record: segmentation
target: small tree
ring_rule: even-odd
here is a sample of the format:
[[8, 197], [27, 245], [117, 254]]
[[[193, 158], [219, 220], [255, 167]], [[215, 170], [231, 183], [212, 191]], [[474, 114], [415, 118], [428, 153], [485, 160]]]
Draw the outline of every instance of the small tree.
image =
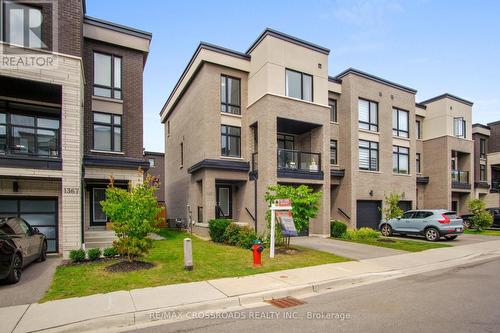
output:
[[491, 226], [493, 222], [493, 218], [491, 214], [485, 210], [485, 206], [486, 208], [484, 201], [480, 199], [473, 199], [468, 202], [468, 206], [469, 210], [473, 216], [470, 219], [474, 228], [476, 228], [479, 232]]
[[401, 198], [400, 195], [394, 192], [390, 192], [392, 193], [387, 194], [384, 199], [384, 207], [382, 210], [385, 219], [388, 220], [395, 218], [401, 217], [404, 212], [399, 206], [399, 202]]
[[152, 246], [152, 240], [147, 237], [148, 233], [159, 231], [155, 226], [162, 222], [159, 217], [163, 207], [159, 207], [155, 196], [155, 192], [159, 187], [158, 179], [148, 174], [143, 183], [135, 186], [130, 186], [129, 190], [115, 187], [112, 177], [106, 192], [106, 199], [100, 202], [106, 215], [112, 223], [112, 227], [115, 232], [118, 239], [113, 242], [114, 246], [121, 255], [126, 255], [129, 261], [134, 257], [142, 256], [148, 253]]
[[[319, 209], [319, 200], [322, 194], [321, 192], [314, 192], [313, 189], [305, 185], [301, 185], [297, 187], [284, 185], [270, 185], [265, 195], [265, 199], [270, 206], [275, 199], [291, 199], [292, 203], [292, 213], [296, 229], [299, 232], [308, 228], [310, 219], [317, 216]], [[270, 219], [270, 211], [268, 210], [266, 214], [266, 217], [269, 222]]]

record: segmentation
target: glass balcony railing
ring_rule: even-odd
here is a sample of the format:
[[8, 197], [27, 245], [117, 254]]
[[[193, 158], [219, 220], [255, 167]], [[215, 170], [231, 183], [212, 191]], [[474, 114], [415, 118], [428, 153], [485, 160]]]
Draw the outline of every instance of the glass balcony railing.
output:
[[451, 175], [452, 173], [452, 182], [455, 183], [465, 184], [469, 184], [469, 173], [468, 171], [452, 170]]
[[277, 164], [278, 170], [282, 170], [302, 172], [319, 173], [321, 172], [321, 154], [317, 153], [305, 152], [296, 150], [284, 149], [277, 149]]

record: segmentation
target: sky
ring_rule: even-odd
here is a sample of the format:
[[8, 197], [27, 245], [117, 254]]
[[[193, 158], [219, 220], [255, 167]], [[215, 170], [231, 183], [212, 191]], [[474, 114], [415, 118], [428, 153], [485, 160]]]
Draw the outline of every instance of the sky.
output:
[[227, 0], [196, 1], [143, 0], [87, 0], [87, 15], [151, 32], [153, 37], [144, 73], [144, 145], [146, 150], [163, 152], [164, 140], [159, 114], [162, 107], [201, 40], [207, 42], [244, 52], [265, 28], [269, 27], [331, 49], [329, 57], [329, 74], [333, 76], [347, 68], [353, 67], [418, 90], [416, 98], [417, 102], [448, 92], [473, 102], [473, 122], [489, 123], [500, 119], [500, 1], [426, 0], [258, 0], [251, 1]]

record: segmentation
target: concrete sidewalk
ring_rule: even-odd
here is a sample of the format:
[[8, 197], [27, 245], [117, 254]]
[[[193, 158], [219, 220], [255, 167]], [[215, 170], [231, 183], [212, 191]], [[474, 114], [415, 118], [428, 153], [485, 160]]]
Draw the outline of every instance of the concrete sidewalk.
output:
[[363, 260], [280, 271], [238, 278], [230, 278], [183, 284], [116, 292], [28, 305], [0, 308], [1, 332], [28, 332], [46, 330], [53, 332], [72, 331], [114, 331], [165, 323], [177, 319], [165, 315], [172, 311], [179, 312], [202, 311], [223, 311], [240, 309], [257, 305], [268, 299], [287, 296], [304, 297], [365, 284], [391, 279], [483, 260], [500, 256], [500, 240], [447, 248], [442, 248], [413, 253], [409, 253]]
[[297, 237], [291, 239], [291, 244], [301, 246], [350, 258], [358, 260], [365, 259], [388, 256], [407, 253], [407, 251], [398, 250], [376, 246], [338, 240], [329, 238], [311, 237]]

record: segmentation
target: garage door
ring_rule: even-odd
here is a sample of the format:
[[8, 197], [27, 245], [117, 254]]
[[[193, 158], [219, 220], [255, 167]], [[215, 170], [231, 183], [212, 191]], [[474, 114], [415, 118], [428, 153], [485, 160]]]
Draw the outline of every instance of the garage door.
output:
[[357, 200], [357, 210], [356, 208], [357, 215], [357, 222], [356, 224], [357, 228], [365, 227], [369, 227], [377, 230], [379, 223], [381, 219], [381, 214], [380, 209], [381, 205], [381, 201], [363, 200]]
[[32, 198], [28, 197], [24, 198], [10, 198], [0, 198], [0, 217], [18, 216], [26, 220], [31, 226], [36, 227], [47, 237], [48, 245], [48, 252], [58, 252], [57, 211], [57, 199], [49, 198]]

